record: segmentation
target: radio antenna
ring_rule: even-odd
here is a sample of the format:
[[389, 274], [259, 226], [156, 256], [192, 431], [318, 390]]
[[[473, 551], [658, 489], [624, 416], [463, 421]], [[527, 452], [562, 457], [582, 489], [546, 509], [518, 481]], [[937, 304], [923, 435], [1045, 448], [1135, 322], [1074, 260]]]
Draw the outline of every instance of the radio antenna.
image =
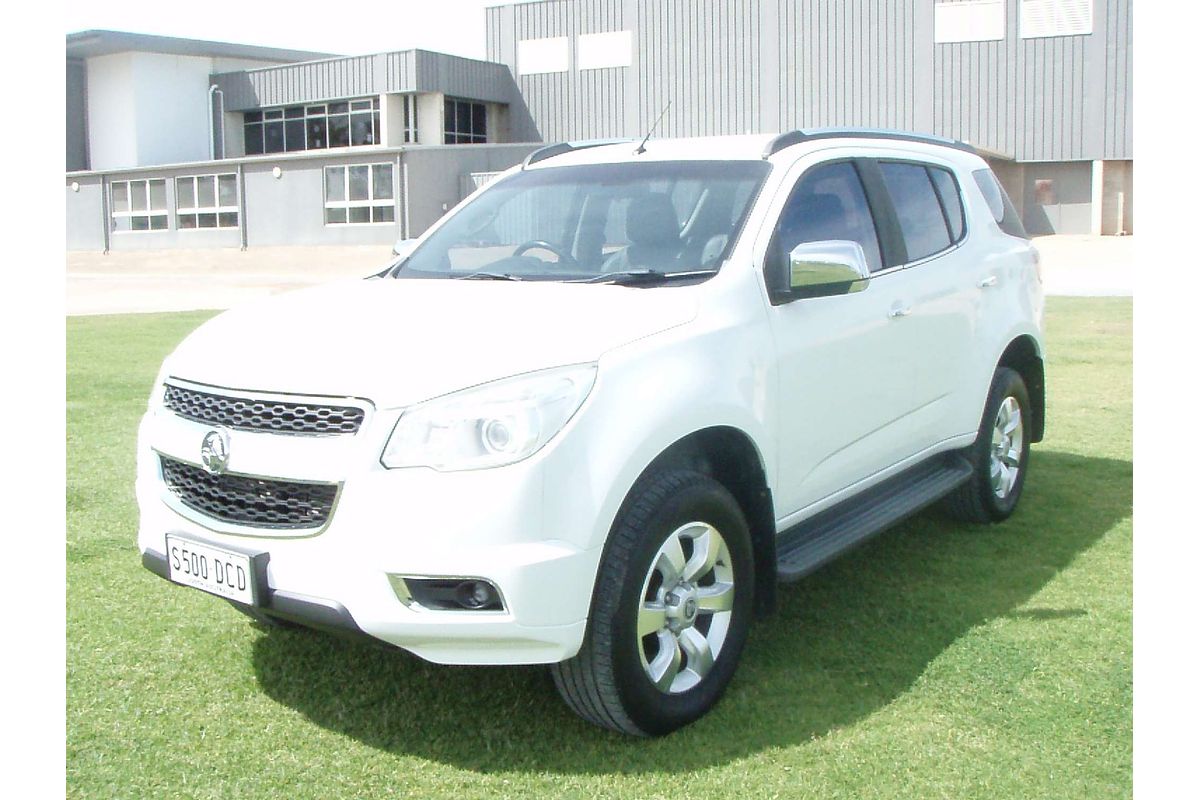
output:
[[634, 152], [635, 155], [639, 155], [645, 152], [645, 145], [648, 140], [653, 134], [672, 103], [669, 99], [668, 101], [645, 137]]

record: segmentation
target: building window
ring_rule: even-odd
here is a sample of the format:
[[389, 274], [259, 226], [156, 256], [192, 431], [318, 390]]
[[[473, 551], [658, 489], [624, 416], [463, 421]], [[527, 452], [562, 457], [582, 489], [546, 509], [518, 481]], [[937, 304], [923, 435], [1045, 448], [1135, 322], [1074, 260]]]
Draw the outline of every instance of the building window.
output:
[[112, 217], [113, 231], [133, 231], [164, 230], [168, 229], [168, 217], [166, 197], [166, 179], [149, 179], [145, 180], [115, 181], [111, 185]]
[[937, 0], [934, 9], [934, 43], [948, 43], [1003, 40], [1005, 31], [1005, 13], [1003, 0]]
[[445, 98], [444, 144], [487, 143], [486, 119], [486, 104], [454, 98]]
[[353, 224], [392, 223], [395, 219], [395, 200], [393, 184], [393, 165], [389, 163], [325, 167], [325, 224]]
[[404, 122], [403, 141], [406, 143], [416, 143], [418, 140], [417, 103], [417, 96], [411, 94], [403, 96], [404, 110]]
[[244, 113], [245, 154], [250, 155], [381, 144], [380, 100], [376, 97], [355, 99], [322, 104], [266, 109]]
[[1093, 0], [1021, 0], [1020, 13], [1020, 34], [1022, 38], [1037, 38], [1092, 34]]
[[183, 176], [175, 178], [176, 194], [177, 228], [182, 229], [211, 228], [237, 228], [239, 223], [238, 189], [236, 173], [216, 175]]

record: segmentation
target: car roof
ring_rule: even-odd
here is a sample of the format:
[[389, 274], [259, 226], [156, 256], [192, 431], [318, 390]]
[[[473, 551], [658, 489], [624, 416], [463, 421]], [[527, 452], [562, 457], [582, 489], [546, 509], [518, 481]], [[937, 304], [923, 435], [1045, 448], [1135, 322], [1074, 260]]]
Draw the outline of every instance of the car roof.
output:
[[793, 160], [812, 150], [848, 145], [902, 149], [910, 152], [948, 155], [955, 151], [976, 155], [975, 148], [965, 142], [895, 129], [811, 129], [774, 134], [649, 139], [644, 142], [632, 139], [592, 140], [551, 144], [532, 153], [525, 160], [523, 169], [589, 164], [622, 163], [637, 161], [684, 161], [688, 160], [729, 161]]

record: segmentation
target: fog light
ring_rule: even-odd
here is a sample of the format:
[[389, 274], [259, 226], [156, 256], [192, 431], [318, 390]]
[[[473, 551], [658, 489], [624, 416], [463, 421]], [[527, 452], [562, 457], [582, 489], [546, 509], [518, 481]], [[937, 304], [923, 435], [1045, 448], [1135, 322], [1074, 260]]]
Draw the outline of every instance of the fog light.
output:
[[456, 595], [459, 603], [467, 608], [475, 610], [484, 608], [496, 601], [495, 593], [490, 585], [482, 581], [465, 581], [459, 584]]
[[405, 605], [439, 611], [504, 611], [504, 605], [499, 590], [489, 581], [478, 578], [437, 578], [402, 576], [389, 574], [388, 578], [397, 596]]

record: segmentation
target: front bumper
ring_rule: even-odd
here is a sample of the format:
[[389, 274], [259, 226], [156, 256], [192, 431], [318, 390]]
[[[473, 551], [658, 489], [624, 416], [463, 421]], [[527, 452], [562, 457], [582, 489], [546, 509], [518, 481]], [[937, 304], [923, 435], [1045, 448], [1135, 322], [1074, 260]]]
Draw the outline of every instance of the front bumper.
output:
[[[267, 554], [265, 585], [259, 600], [261, 611], [314, 627], [364, 633], [440, 664], [516, 664], [555, 663], [574, 656], [582, 641], [601, 549], [587, 547], [599, 515], [583, 498], [573, 503], [544, 503], [546, 470], [553, 470], [551, 447], [519, 464], [477, 472], [441, 473], [426, 469], [386, 470], [376, 458], [391, 424], [386, 421], [340, 443], [232, 430], [230, 472], [294, 479], [329, 480], [336, 474], [341, 486], [336, 509], [325, 527], [316, 532], [252, 532], [185, 512], [167, 494], [159, 468], [159, 454], [196, 463], [199, 443], [212, 427], [153, 410], [144, 417], [139, 433], [137, 495], [140, 510], [139, 545], [145, 567], [166, 578], [165, 536], [169, 533], [237, 551]], [[403, 602], [388, 576], [483, 578], [499, 588], [506, 605], [502, 611], [431, 610]], [[572, 508], [571, 514], [553, 513], [552, 508]]]

